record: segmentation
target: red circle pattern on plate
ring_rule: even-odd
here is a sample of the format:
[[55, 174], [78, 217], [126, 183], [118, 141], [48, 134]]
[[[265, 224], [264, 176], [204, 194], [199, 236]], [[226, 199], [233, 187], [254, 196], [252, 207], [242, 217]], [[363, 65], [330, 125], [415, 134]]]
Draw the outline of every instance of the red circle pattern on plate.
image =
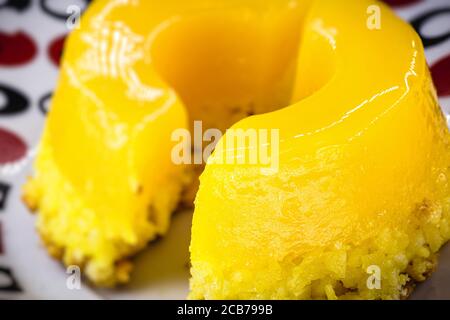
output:
[[383, 0], [385, 3], [393, 7], [400, 7], [407, 6], [411, 5], [416, 4], [423, 1], [424, 0]]
[[15, 134], [5, 129], [0, 128], [0, 165], [16, 161], [24, 157], [27, 151], [27, 147], [23, 140]]
[[0, 65], [10, 66], [14, 66], [24, 64], [30, 62], [36, 55], [37, 51], [37, 47], [35, 43], [31, 37], [24, 32], [20, 31], [13, 34], [8, 34], [0, 31]]
[[450, 55], [448, 55], [438, 61], [432, 65], [430, 69], [433, 79], [435, 85], [439, 96], [450, 96]]
[[52, 41], [48, 49], [48, 53], [51, 60], [56, 66], [60, 66], [60, 60], [62, 55], [64, 44], [66, 37], [66, 35], [62, 35], [64, 36], [60, 36]]

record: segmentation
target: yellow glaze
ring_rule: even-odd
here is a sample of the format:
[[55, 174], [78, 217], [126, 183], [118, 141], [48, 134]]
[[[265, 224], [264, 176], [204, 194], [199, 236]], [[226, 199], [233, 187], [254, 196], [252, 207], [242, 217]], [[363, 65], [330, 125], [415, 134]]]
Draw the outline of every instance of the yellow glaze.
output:
[[[267, 171], [263, 165], [220, 164], [223, 154], [243, 155], [227, 148], [229, 140], [235, 138], [228, 134], [222, 138], [200, 179], [200, 189], [196, 197], [191, 246], [191, 298], [222, 299], [236, 298], [241, 299], [344, 299], [353, 298], [376, 299], [397, 299], [408, 295], [411, 282], [424, 280], [434, 265], [436, 252], [450, 237], [450, 207], [449, 173], [450, 157], [448, 129], [437, 103], [420, 39], [410, 26], [403, 22], [381, 3], [363, 0], [347, 1], [323, 0], [314, 2], [303, 24], [296, 83], [291, 106], [280, 110], [247, 118], [235, 124], [231, 129], [280, 129], [279, 171]], [[372, 4], [380, 8], [381, 27], [378, 31], [369, 29], [366, 23], [373, 9]], [[379, 288], [371, 276], [378, 269], [381, 279]], [[257, 147], [246, 142], [245, 149]]]
[[[236, 152], [227, 149], [230, 133], [220, 141], [201, 178], [194, 217], [191, 248], [191, 298], [397, 298], [405, 296], [408, 279], [423, 280], [432, 267], [436, 251], [450, 236], [448, 170], [450, 164], [447, 127], [437, 104], [420, 41], [415, 32], [380, 2], [365, 0], [268, 0], [191, 0], [95, 0], [81, 20], [81, 28], [72, 33], [65, 48], [61, 74], [37, 158], [34, 177], [24, 186], [24, 199], [32, 209], [39, 209], [37, 227], [50, 252], [68, 264], [79, 264], [93, 283], [108, 286], [128, 281], [130, 268], [128, 257], [144, 247], [147, 242], [167, 231], [171, 214], [192, 176], [190, 167], [175, 164], [170, 154], [177, 142], [170, 138], [176, 129], [191, 128], [193, 120], [203, 120], [203, 128], [234, 129], [280, 130], [278, 166], [217, 163], [224, 154], [240, 157], [239, 152], [262, 147], [250, 139]], [[381, 267], [381, 289], [367, 289], [367, 266]], [[366, 26], [372, 4], [381, 9], [381, 29], [372, 31]]]
[[80, 27], [71, 34], [65, 47], [60, 76], [35, 165], [35, 174], [24, 187], [24, 199], [30, 208], [39, 210], [37, 227], [50, 253], [68, 265], [75, 264], [82, 266], [88, 279], [99, 285], [109, 286], [128, 281], [131, 266], [127, 258], [142, 248], [149, 241], [167, 231], [171, 214], [177, 206], [183, 187], [190, 183], [192, 174], [183, 166], [174, 164], [170, 153], [177, 142], [170, 137], [175, 130], [189, 127], [188, 112], [191, 120], [203, 120], [204, 128], [225, 128], [251, 113], [272, 110], [286, 104], [289, 100], [294, 75], [300, 29], [297, 6], [293, 9], [275, 2], [261, 6], [259, 0], [238, 1], [120, 0], [96, 0], [82, 17]]

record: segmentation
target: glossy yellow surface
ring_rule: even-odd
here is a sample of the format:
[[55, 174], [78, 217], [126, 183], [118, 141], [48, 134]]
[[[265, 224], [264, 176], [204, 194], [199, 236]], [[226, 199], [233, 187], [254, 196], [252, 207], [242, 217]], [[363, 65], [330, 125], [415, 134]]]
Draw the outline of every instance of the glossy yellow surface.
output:
[[[231, 129], [280, 129], [279, 171], [269, 172], [261, 165], [221, 164], [213, 161], [237, 150], [227, 150], [228, 140], [234, 138], [228, 134], [221, 140], [200, 179], [200, 189], [196, 197], [191, 246], [191, 298], [222, 299], [235, 298], [282, 299], [337, 298], [396, 299], [407, 295], [409, 280], [423, 281], [434, 264], [436, 250], [450, 238], [449, 132], [438, 105], [420, 39], [410, 26], [403, 22], [381, 3], [366, 0], [350, 1], [323, 0], [314, 2], [303, 24], [296, 83], [291, 106], [280, 110], [247, 118], [235, 124]], [[381, 11], [381, 29], [372, 31], [367, 27], [368, 7], [375, 4]], [[380, 269], [381, 288], [368, 287], [370, 265]], [[245, 143], [245, 149], [256, 147]]]
[[35, 177], [25, 187], [25, 199], [31, 207], [39, 208], [38, 229], [50, 252], [68, 264], [77, 264], [83, 267], [88, 278], [96, 284], [109, 286], [128, 281], [130, 266], [124, 260], [158, 235], [164, 234], [168, 230], [170, 216], [176, 207], [185, 179], [185, 168], [171, 162], [171, 150], [175, 143], [171, 141], [172, 130], [188, 126], [186, 113], [174, 91], [163, 82], [153, 69], [153, 64], [145, 60], [147, 52], [144, 34], [152, 27], [143, 16], [136, 17], [139, 7], [120, 1], [97, 1], [90, 8], [82, 20], [80, 29], [72, 33], [66, 45], [59, 82], [52, 104], [35, 167]]
[[37, 227], [50, 253], [68, 264], [82, 265], [88, 278], [96, 284], [109, 286], [128, 281], [130, 269], [128, 258], [151, 240], [167, 231], [170, 216], [179, 201], [182, 190], [192, 177], [185, 167], [174, 163], [171, 158], [171, 152], [176, 143], [170, 138], [175, 129], [189, 128], [188, 115], [191, 120], [203, 120], [204, 128], [225, 128], [251, 113], [272, 110], [288, 103], [293, 81], [300, 28], [297, 7], [292, 10], [274, 2], [264, 6], [258, 1], [178, 1], [96, 0], [82, 17], [80, 27], [71, 34], [65, 47], [61, 72], [35, 166], [35, 176], [24, 186], [24, 199], [28, 206], [39, 211]]
[[[234, 129], [279, 130], [279, 166], [269, 168], [253, 164], [214, 164], [226, 151], [230, 133], [222, 139], [202, 176], [193, 222], [191, 250], [191, 298], [399, 298], [408, 279], [422, 280], [433, 265], [434, 254], [450, 236], [448, 169], [450, 163], [448, 131], [437, 103], [420, 40], [413, 30], [379, 2], [366, 0], [267, 1], [253, 0], [188, 1], [172, 0], [95, 0], [81, 20], [81, 28], [72, 33], [65, 49], [61, 74], [37, 158], [34, 176], [25, 187], [24, 199], [31, 208], [39, 209], [38, 229], [50, 252], [68, 264], [80, 264], [91, 281], [100, 285], [113, 285], [128, 281], [130, 266], [127, 259], [152, 239], [165, 233], [184, 186], [189, 185], [190, 169], [173, 163], [171, 134], [179, 128], [190, 128], [194, 120], [203, 120], [203, 128]], [[368, 265], [381, 267], [382, 289], [369, 290], [366, 285]], [[375, 4], [381, 11], [381, 30], [367, 29], [368, 7]], [[259, 149], [260, 145], [248, 139], [240, 150]]]

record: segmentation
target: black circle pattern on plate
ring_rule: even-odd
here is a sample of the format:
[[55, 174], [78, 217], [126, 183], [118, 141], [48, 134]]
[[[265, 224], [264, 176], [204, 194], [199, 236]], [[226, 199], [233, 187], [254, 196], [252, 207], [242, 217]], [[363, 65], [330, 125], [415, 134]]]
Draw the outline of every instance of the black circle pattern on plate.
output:
[[0, 292], [4, 291], [13, 292], [21, 292], [22, 290], [19, 285], [13, 274], [13, 273], [9, 268], [1, 267], [0, 268], [0, 278], [6, 278], [7, 280], [6, 284], [2, 283], [0, 283]]
[[0, 212], [5, 209], [6, 205], [6, 203], [10, 189], [10, 185], [7, 184], [0, 181]]
[[432, 37], [428, 37], [423, 34], [422, 29], [423, 25], [433, 19], [438, 17], [443, 14], [450, 14], [450, 6], [445, 8], [441, 8], [430, 11], [423, 14], [415, 18], [411, 22], [411, 24], [420, 36], [422, 39], [424, 47], [427, 48], [438, 44], [450, 38], [450, 31], [441, 35]]
[[3, 231], [1, 221], [0, 222], [0, 255], [4, 254], [3, 236]]
[[45, 115], [48, 113], [49, 107], [50, 102], [53, 94], [54, 93], [50, 92], [41, 97], [39, 100], [38, 106], [41, 112]]
[[[70, 15], [66, 12], [62, 12], [59, 10], [52, 8], [51, 3], [52, 2], [56, 2], [56, 0], [40, 0], [40, 6], [43, 11], [49, 15], [55, 18], [62, 20], [66, 20], [68, 19]], [[90, 3], [93, 0], [83, 0], [84, 4], [85, 2], [85, 7], [81, 9], [84, 11]], [[62, 0], [57, 0], [60, 1]]]
[[31, 2], [31, 0], [7, 0], [2, 4], [0, 4], [0, 9], [7, 8], [13, 9], [19, 11], [25, 11], [29, 6]]
[[4, 98], [5, 102], [0, 106], [0, 116], [5, 115], [12, 115], [23, 112], [27, 110], [29, 106], [29, 101], [27, 97], [17, 89], [0, 84], [0, 93]]

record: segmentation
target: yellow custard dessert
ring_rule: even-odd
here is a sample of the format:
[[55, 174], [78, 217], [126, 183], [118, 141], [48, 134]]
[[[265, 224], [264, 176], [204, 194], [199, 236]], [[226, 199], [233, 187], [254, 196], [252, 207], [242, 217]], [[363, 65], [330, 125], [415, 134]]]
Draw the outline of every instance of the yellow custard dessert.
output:
[[130, 257], [150, 241], [168, 230], [170, 217], [184, 195], [195, 183], [194, 166], [177, 164], [173, 159], [174, 131], [193, 128], [194, 121], [202, 121], [203, 129], [229, 130], [219, 142], [200, 179], [200, 188], [196, 196], [191, 245], [191, 298], [196, 299], [335, 299], [340, 298], [395, 299], [408, 296], [411, 280], [423, 281], [435, 264], [436, 251], [450, 238], [450, 192], [448, 184], [450, 157], [448, 129], [438, 105], [420, 39], [414, 31], [380, 2], [368, 0], [193, 0], [189, 1], [171, 0], [95, 0], [83, 16], [80, 28], [72, 33], [65, 48], [61, 72], [35, 165], [35, 174], [24, 187], [24, 199], [30, 208], [39, 210], [37, 228], [51, 254], [70, 264], [81, 265], [89, 280], [98, 285], [110, 286], [129, 281]]
[[204, 128], [225, 129], [238, 120], [251, 114], [273, 110], [288, 104], [295, 73], [297, 48], [300, 31], [298, 9], [286, 7], [286, 2], [271, 1], [269, 5], [261, 5], [259, 0], [187, 1], [148, 1], [98, 0], [93, 2], [81, 20], [80, 28], [71, 34], [65, 46], [59, 82], [54, 96], [35, 165], [35, 174], [24, 187], [24, 200], [31, 209], [38, 210], [37, 228], [50, 253], [68, 265], [75, 264], [82, 266], [88, 279], [98, 285], [109, 286], [128, 281], [131, 265], [128, 258], [157, 236], [166, 233], [171, 215], [186, 190], [195, 195], [195, 172], [172, 161], [172, 152], [177, 143], [171, 135], [177, 130], [192, 127], [190, 120], [202, 120]]
[[[297, 72], [298, 76], [290, 106], [274, 112], [247, 118], [235, 124], [232, 129], [268, 128], [280, 130], [278, 171], [262, 171], [264, 166], [232, 165], [214, 160], [222, 158], [231, 137], [224, 135], [200, 179], [200, 188], [196, 198], [191, 241], [191, 298], [222, 299], [396, 299], [408, 296], [410, 280], [422, 281], [433, 268], [437, 251], [450, 237], [449, 132], [438, 105], [420, 39], [410, 26], [403, 22], [381, 3], [370, 1], [346, 1], [325, 0], [314, 2], [303, 24]], [[379, 30], [366, 27], [368, 13], [373, 5], [380, 9], [381, 24]]]

